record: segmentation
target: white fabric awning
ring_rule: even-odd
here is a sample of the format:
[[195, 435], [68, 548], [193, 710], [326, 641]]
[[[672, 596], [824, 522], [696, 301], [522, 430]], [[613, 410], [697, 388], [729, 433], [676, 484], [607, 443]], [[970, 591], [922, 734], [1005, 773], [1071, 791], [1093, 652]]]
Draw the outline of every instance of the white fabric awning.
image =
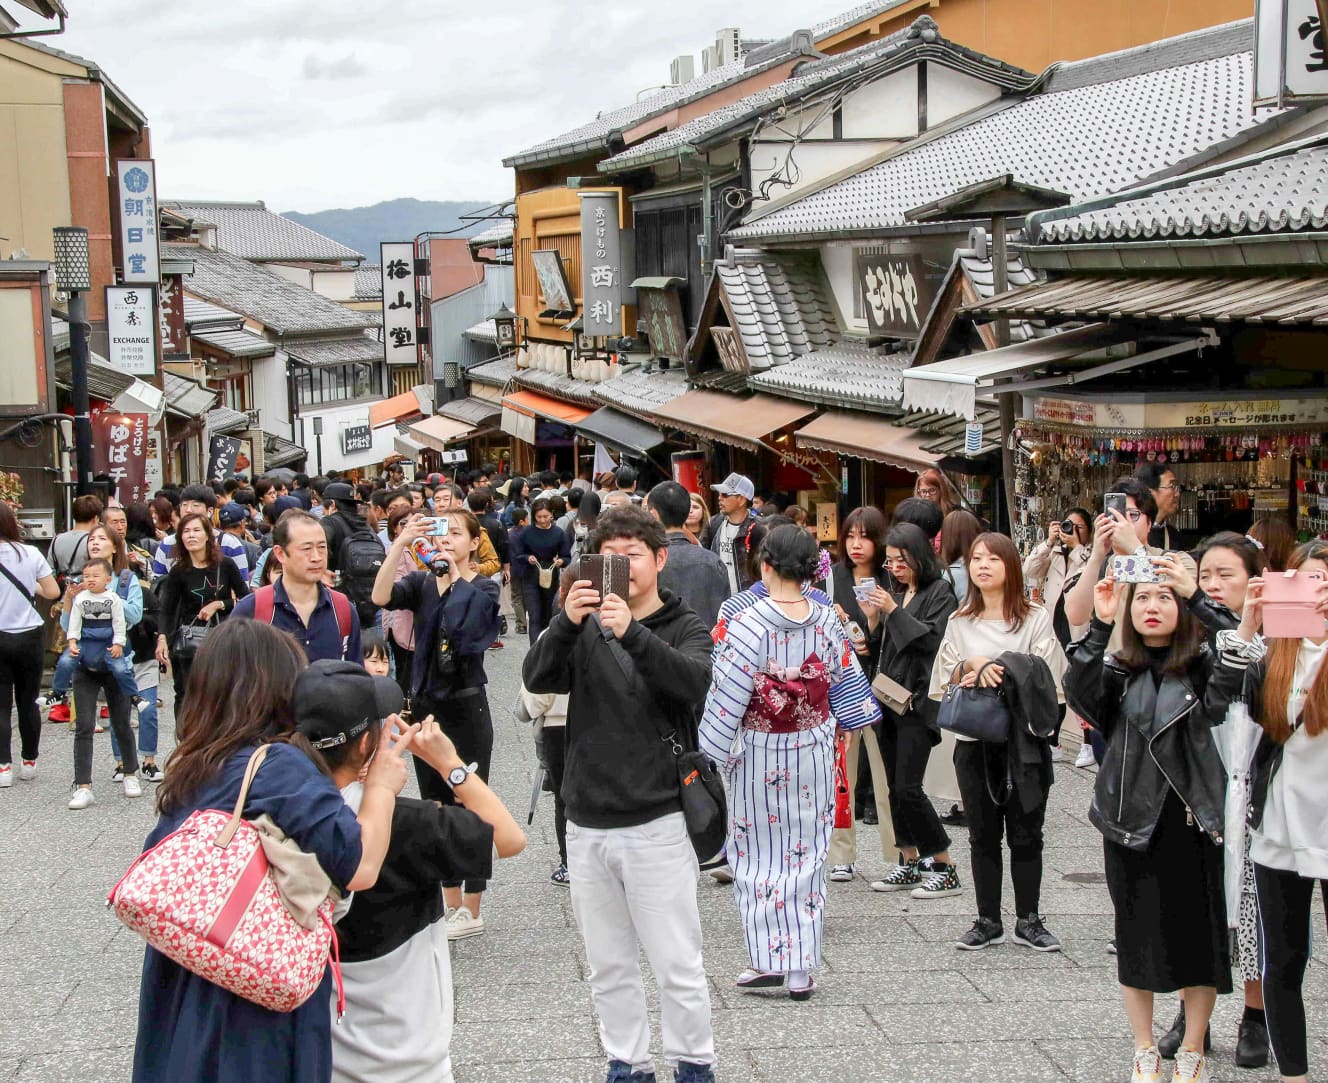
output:
[[1121, 333], [1101, 324], [1094, 324], [1048, 337], [903, 370], [903, 406], [905, 410], [934, 411], [974, 419], [978, 392], [994, 388], [999, 380], [1027, 372], [1040, 366], [1101, 353], [1106, 347], [1123, 345]]

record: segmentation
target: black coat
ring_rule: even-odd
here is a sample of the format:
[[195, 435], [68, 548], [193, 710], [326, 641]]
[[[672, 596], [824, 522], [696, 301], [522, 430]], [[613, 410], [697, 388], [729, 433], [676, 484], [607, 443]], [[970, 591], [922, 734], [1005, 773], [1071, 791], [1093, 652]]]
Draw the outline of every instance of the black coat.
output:
[[1001, 691], [1011, 716], [1010, 735], [1005, 747], [1006, 778], [1013, 789], [1012, 799], [1017, 799], [1024, 810], [1030, 812], [1045, 801], [1052, 779], [1050, 746], [1048, 740], [1059, 728], [1060, 714], [1056, 682], [1046, 661], [1037, 655], [1005, 651], [995, 660], [1004, 670]]
[[1113, 627], [1093, 618], [1088, 635], [1073, 647], [1065, 691], [1071, 707], [1107, 738], [1107, 752], [1098, 772], [1089, 818], [1108, 840], [1132, 850], [1146, 850], [1157, 826], [1168, 791], [1174, 789], [1201, 828], [1215, 844], [1221, 844], [1225, 818], [1225, 773], [1211, 735], [1214, 718], [1204, 699], [1216, 659], [1206, 645], [1184, 676], [1167, 674], [1158, 686], [1151, 671], [1130, 672], [1104, 653]]
[[[880, 627], [880, 653], [876, 671], [886, 675], [913, 693], [913, 708], [899, 719], [898, 724], [923, 724], [932, 731], [932, 744], [939, 743], [941, 736], [937, 721], [939, 703], [930, 699], [928, 695], [933, 665], [950, 618], [958, 604], [951, 584], [946, 579], [939, 579], [920, 590], [906, 607], [902, 604], [882, 620]], [[902, 601], [902, 595], [896, 595], [896, 602]]]

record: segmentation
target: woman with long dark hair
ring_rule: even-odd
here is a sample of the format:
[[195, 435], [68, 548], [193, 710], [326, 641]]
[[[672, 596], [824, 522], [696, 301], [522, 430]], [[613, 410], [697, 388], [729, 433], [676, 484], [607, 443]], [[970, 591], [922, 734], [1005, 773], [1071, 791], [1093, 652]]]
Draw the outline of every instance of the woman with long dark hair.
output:
[[820, 966], [825, 897], [825, 870], [834, 805], [836, 732], [873, 724], [880, 716], [846, 636], [832, 609], [810, 600], [803, 590], [818, 571], [819, 553], [815, 540], [795, 525], [770, 530], [758, 551], [765, 597], [716, 627], [712, 682], [699, 729], [698, 746], [726, 767], [731, 806], [727, 853], [751, 965], [736, 979], [739, 990], [786, 986], [793, 1000], [806, 1000], [816, 987], [812, 972]]
[[10, 506], [0, 500], [0, 789], [12, 786], [14, 779], [12, 760], [12, 713], [17, 701], [21, 746], [20, 779], [27, 782], [36, 778], [41, 719], [36, 701], [40, 688], [44, 658], [43, 618], [34, 603], [37, 597], [55, 601], [61, 591], [47, 560], [35, 547], [24, 544], [18, 520]]
[[[358, 816], [348, 808], [309, 742], [295, 732], [292, 696], [306, 658], [294, 637], [255, 620], [223, 623], [200, 648], [190, 672], [188, 698], [176, 717], [178, 741], [158, 793], [159, 821], [144, 845], [148, 850], [182, 825], [196, 809], [233, 809], [251, 753], [262, 744], [272, 745], [250, 788], [244, 812], [249, 819], [265, 814], [305, 852], [313, 854], [338, 891], [358, 891], [374, 886], [389, 843], [395, 799], [408, 777], [401, 755], [417, 727], [408, 727], [396, 741], [387, 725], [369, 770]], [[260, 1007], [187, 970], [149, 946], [144, 959], [133, 1076], [136, 1083], [176, 1083], [181, 1080], [212, 1080], [218, 1083], [324, 1083], [331, 1078], [330, 973], [312, 997], [293, 1012], [279, 1013]]]
[[561, 570], [571, 562], [571, 538], [554, 524], [554, 511], [548, 498], [539, 497], [530, 504], [531, 523], [511, 539], [510, 562], [522, 566], [524, 575], [522, 582], [529, 640], [532, 645], [554, 615]]
[[927, 695], [935, 659], [950, 618], [958, 604], [928, 538], [913, 524], [898, 524], [887, 533], [885, 550], [891, 588], [880, 601], [884, 635], [878, 670], [905, 690], [910, 696], [903, 711], [887, 708], [882, 711], [881, 740], [887, 774], [894, 833], [900, 852], [899, 864], [870, 886], [877, 891], [910, 890], [916, 899], [947, 897], [962, 890], [958, 873], [949, 852], [950, 839], [922, 785], [933, 745], [940, 743], [936, 705]]
[[[1015, 727], [1009, 740], [1017, 743], [1017, 756], [1004, 747], [957, 735], [953, 761], [969, 825], [972, 874], [978, 910], [975, 924], [955, 944], [962, 950], [976, 950], [1005, 941], [1001, 913], [1003, 837], [1008, 839], [1016, 905], [1015, 943], [1041, 951], [1059, 951], [1060, 941], [1046, 929], [1039, 912], [1042, 871], [1043, 827], [1052, 773], [1050, 746], [1044, 741], [1031, 741]], [[967, 563], [969, 593], [948, 622], [931, 676], [930, 697], [938, 701], [951, 683], [997, 688], [1004, 681], [1004, 668], [995, 660], [1007, 652], [1040, 658], [1051, 672], [1058, 698], [1066, 660], [1046, 609], [1027, 601], [1018, 551], [1009, 536], [984, 532], [973, 541]], [[993, 794], [1004, 790], [1008, 779], [1015, 789], [1002, 804]]]
[[593, 491], [586, 491], [582, 496], [571, 524], [572, 548], [573, 560], [585, 551], [590, 534], [594, 531], [601, 511], [601, 497]]
[[1284, 1081], [1301, 1083], [1310, 1077], [1303, 983], [1311, 946], [1311, 909], [1316, 879], [1323, 897], [1328, 901], [1328, 855], [1324, 827], [1328, 820], [1328, 681], [1322, 661], [1328, 652], [1328, 543], [1316, 539], [1294, 550], [1287, 568], [1311, 580], [1317, 593], [1317, 612], [1324, 617], [1324, 630], [1318, 636], [1262, 639], [1264, 581], [1260, 577], [1250, 581], [1241, 622], [1235, 631], [1218, 634], [1219, 662], [1209, 686], [1209, 714], [1221, 718], [1231, 703], [1244, 698], [1263, 733], [1255, 755], [1250, 817], [1250, 850], [1258, 896], [1265, 1007], [1270, 1044]]
[[182, 644], [177, 632], [183, 627], [212, 624], [216, 619], [230, 613], [238, 599], [248, 594], [248, 587], [234, 562], [222, 553], [210, 520], [205, 515], [191, 514], [181, 520], [177, 533], [179, 553], [166, 576], [161, 592], [161, 606], [156, 658], [160, 665], [170, 664], [173, 676], [176, 713], [180, 711], [186, 694], [191, 656], [181, 651]]
[[[1153, 1039], [1154, 994], [1184, 990], [1184, 1037], [1176, 1056], [1174, 1079], [1197, 1082], [1208, 1079], [1204, 1054], [1209, 1021], [1218, 994], [1232, 991], [1223, 883], [1224, 771], [1209, 732], [1214, 721], [1203, 705], [1213, 663], [1211, 652], [1203, 651], [1204, 627], [1169, 583], [1139, 583], [1122, 591], [1110, 575], [1095, 585], [1095, 614], [1086, 637], [1074, 645], [1066, 689], [1071, 703], [1107, 740], [1107, 751], [1097, 776], [1089, 818], [1104, 836], [1106, 877], [1114, 908], [1118, 977], [1135, 1044], [1133, 1079], [1160, 1079], [1162, 1055]], [[1119, 610], [1121, 649], [1105, 657]]]

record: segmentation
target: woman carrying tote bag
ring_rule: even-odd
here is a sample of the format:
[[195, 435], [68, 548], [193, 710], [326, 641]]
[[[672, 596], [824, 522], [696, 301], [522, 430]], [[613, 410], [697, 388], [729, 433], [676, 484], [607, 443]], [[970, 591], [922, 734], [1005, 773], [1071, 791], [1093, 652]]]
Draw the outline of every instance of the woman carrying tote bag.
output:
[[[272, 744], [249, 789], [243, 817], [251, 820], [265, 814], [306, 854], [312, 854], [339, 891], [363, 890], [374, 886], [389, 843], [395, 799], [407, 780], [407, 769], [396, 748], [376, 755], [370, 767], [358, 816], [345, 804], [334, 782], [315, 764], [313, 747], [295, 733], [292, 695], [306, 659], [293, 636], [253, 620], [227, 622], [210, 635], [193, 663], [188, 701], [178, 716], [178, 742], [158, 794], [159, 821], [143, 847], [150, 850], [183, 824], [198, 809], [233, 809], [251, 756], [259, 745]], [[292, 1012], [273, 1012], [204, 979], [148, 946], [144, 958], [133, 1076], [134, 1083], [176, 1083], [183, 1080], [208, 1080], [217, 1083], [326, 1083], [331, 1077], [330, 972], [317, 992]]]
[[[1007, 750], [957, 735], [953, 760], [969, 824], [972, 875], [979, 914], [971, 929], [955, 943], [960, 950], [976, 950], [1005, 941], [1001, 910], [1003, 836], [1010, 840], [1010, 864], [1016, 899], [1015, 943], [1042, 951], [1059, 951], [1060, 941], [1046, 929], [1038, 912], [1042, 874], [1043, 825], [1052, 773], [1049, 746], [1042, 746], [1040, 762], [1024, 767], [1020, 789], [1040, 790], [1040, 799], [1030, 809], [1016, 795], [998, 803], [991, 776], [1006, 780]], [[1008, 536], [985, 532], [973, 541], [966, 564], [970, 583], [966, 598], [948, 622], [931, 674], [929, 697], [939, 701], [952, 680], [971, 686], [981, 677], [982, 687], [999, 688], [1005, 675], [995, 659], [1007, 652], [1035, 656], [1047, 663], [1058, 693], [1067, 662], [1046, 609], [1027, 601], [1018, 551]]]

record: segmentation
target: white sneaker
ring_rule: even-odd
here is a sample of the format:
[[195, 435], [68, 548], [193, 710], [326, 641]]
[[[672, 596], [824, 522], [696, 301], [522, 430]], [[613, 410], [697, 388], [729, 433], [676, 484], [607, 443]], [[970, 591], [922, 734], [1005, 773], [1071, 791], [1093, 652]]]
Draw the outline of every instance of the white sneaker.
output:
[[1083, 743], [1073, 766], [1077, 768], [1086, 768], [1095, 766], [1096, 762], [1095, 756], [1092, 747], [1087, 741]]
[[1051, 761], [1054, 763], [1062, 762], [1064, 758], [1064, 752], [1062, 746], [1058, 744], [1052, 747], [1051, 752]]
[[123, 782], [124, 795], [128, 798], [138, 798], [142, 796], [143, 792], [139, 779], [134, 775], [126, 775]]
[[1172, 1078], [1172, 1083], [1210, 1083], [1210, 1076], [1207, 1070], [1206, 1059], [1202, 1053], [1184, 1049], [1177, 1051]]
[[828, 875], [829, 880], [835, 882], [851, 882], [854, 878], [854, 866], [851, 864], [837, 864], [832, 867]]
[[0, 788], [9, 788], [13, 786], [14, 775], [12, 765], [0, 766]]
[[95, 803], [95, 797], [90, 787], [77, 787], [67, 806], [71, 810], [80, 810], [88, 808]]
[[37, 775], [37, 768], [36, 761], [26, 761], [21, 761], [18, 777], [20, 781], [32, 781], [36, 779]]
[[1162, 1059], [1159, 1051], [1155, 1044], [1147, 1047], [1136, 1049], [1134, 1056], [1131, 1083], [1162, 1083]]
[[447, 932], [449, 941], [459, 940], [482, 934], [485, 926], [483, 917], [472, 914], [468, 908], [464, 905], [457, 908], [446, 918]]

